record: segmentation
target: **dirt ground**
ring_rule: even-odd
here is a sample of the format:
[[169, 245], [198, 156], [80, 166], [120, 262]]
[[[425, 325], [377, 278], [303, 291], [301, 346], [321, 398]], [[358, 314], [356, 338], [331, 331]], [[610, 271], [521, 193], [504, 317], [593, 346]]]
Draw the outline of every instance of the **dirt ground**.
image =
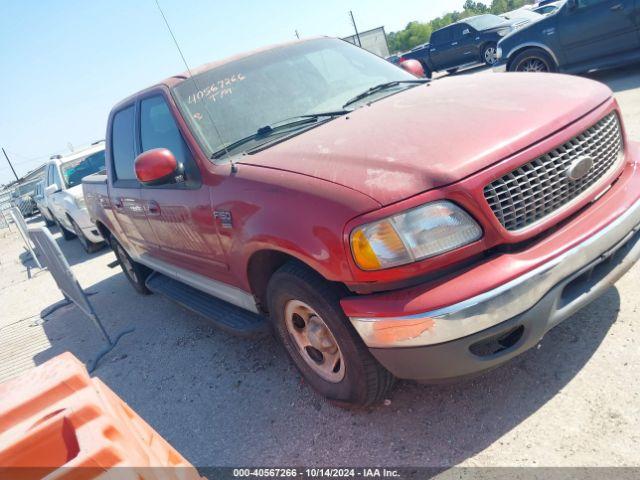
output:
[[[109, 331], [114, 333], [131, 326], [136, 327], [101, 364], [95, 373], [196, 466], [287, 465], [324, 466], [351, 465], [435, 466], [640, 466], [640, 327], [637, 320], [640, 309], [640, 267], [635, 267], [600, 299], [547, 334], [539, 346], [506, 365], [480, 378], [452, 385], [424, 386], [402, 381], [384, 404], [364, 411], [342, 411], [319, 398], [306, 386], [280, 347], [271, 337], [249, 340], [235, 338], [212, 328], [205, 320], [160, 297], [136, 295], [119, 269], [108, 266], [116, 259], [108, 249], [86, 256], [77, 240], [65, 242], [56, 230], [56, 238], [90, 299]], [[25, 253], [14, 226], [13, 231], [0, 230], [0, 382], [69, 349], [85, 363], [101, 348], [100, 339], [86, 318], [75, 307], [63, 307], [42, 319], [40, 313], [63, 298], [48, 272], [38, 272]], [[591, 76], [612, 86], [621, 105], [629, 136], [640, 141], [640, 65]]]

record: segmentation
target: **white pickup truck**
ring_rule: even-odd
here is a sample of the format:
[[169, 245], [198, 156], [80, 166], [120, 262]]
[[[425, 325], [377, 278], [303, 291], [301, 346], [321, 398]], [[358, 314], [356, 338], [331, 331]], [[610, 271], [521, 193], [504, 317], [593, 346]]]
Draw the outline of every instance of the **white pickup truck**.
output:
[[44, 205], [46, 209], [41, 211], [44, 218], [55, 222], [59, 227], [66, 241], [77, 237], [85, 250], [89, 253], [96, 251], [104, 245], [104, 240], [94, 224], [90, 221], [85, 204], [81, 182], [83, 177], [102, 171], [105, 167], [105, 149], [104, 142], [98, 142], [89, 147], [63, 157], [52, 157], [45, 168], [44, 179]]

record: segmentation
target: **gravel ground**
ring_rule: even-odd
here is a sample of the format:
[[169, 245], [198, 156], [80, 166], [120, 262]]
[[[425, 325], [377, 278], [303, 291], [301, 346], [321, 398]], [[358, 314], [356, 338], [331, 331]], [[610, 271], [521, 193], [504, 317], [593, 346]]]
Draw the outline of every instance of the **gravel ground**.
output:
[[[318, 397], [306, 386], [272, 337], [249, 340], [237, 339], [212, 328], [207, 322], [159, 296], [138, 296], [117, 268], [108, 267], [116, 258], [106, 249], [87, 257], [76, 240], [67, 243], [55, 234], [82, 286], [92, 293], [91, 302], [111, 333], [133, 325], [137, 331], [125, 337], [94, 373], [104, 381], [196, 466], [281, 465], [508, 466], [640, 466], [640, 329], [638, 325], [640, 267], [636, 267], [596, 302], [548, 333], [540, 345], [505, 366], [475, 380], [445, 386], [426, 386], [401, 382], [385, 404], [365, 411], [346, 411], [333, 407]], [[48, 273], [33, 269], [15, 232], [0, 229], [0, 382], [67, 350], [87, 362], [102, 345], [87, 319], [75, 307], [64, 307], [41, 319], [41, 312], [63, 298]], [[640, 141], [640, 65], [592, 76], [611, 85], [621, 103], [629, 135]]]

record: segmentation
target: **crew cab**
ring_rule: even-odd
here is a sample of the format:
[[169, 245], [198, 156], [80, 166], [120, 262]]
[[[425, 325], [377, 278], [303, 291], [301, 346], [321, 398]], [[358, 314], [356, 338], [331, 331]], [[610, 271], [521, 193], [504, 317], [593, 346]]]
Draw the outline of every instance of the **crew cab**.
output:
[[83, 177], [104, 170], [105, 159], [104, 142], [99, 141], [86, 148], [74, 152], [66, 156], [56, 155], [51, 157], [44, 170], [44, 199], [41, 203], [41, 212], [47, 224], [52, 222], [57, 224], [65, 240], [70, 240], [77, 237], [86, 252], [91, 254], [104, 246], [104, 239], [89, 218], [84, 199], [81, 182]]
[[599, 69], [613, 68], [632, 62], [640, 61], [640, 0], [569, 0], [559, 3], [558, 8], [543, 19], [503, 38], [498, 45], [496, 71], [542, 72], [555, 72], [578, 73]]
[[433, 72], [446, 70], [452, 73], [462, 66], [480, 62], [490, 66], [496, 63], [497, 44], [501, 38], [531, 22], [531, 17], [542, 17], [532, 12], [528, 11], [508, 18], [487, 14], [469, 17], [440, 29], [432, 33], [429, 43], [416, 47], [410, 51], [402, 54], [401, 61], [412, 59], [420, 61], [423, 66], [426, 77], [431, 78]]
[[[278, 46], [216, 62], [170, 78], [125, 99], [113, 108], [107, 124], [106, 175], [92, 175], [82, 181], [90, 218], [112, 246], [128, 280], [139, 293], [158, 292], [203, 315], [228, 331], [248, 335], [272, 328], [308, 384], [338, 404], [368, 405], [384, 398], [396, 377], [431, 383], [473, 375], [498, 366], [536, 345], [547, 331], [597, 297], [629, 269], [640, 256], [640, 147], [626, 138], [621, 112], [609, 88], [595, 81], [559, 75], [502, 74], [452, 77], [436, 81], [420, 80], [379, 57], [338, 39], [316, 38]], [[492, 102], [483, 101], [490, 90]]]

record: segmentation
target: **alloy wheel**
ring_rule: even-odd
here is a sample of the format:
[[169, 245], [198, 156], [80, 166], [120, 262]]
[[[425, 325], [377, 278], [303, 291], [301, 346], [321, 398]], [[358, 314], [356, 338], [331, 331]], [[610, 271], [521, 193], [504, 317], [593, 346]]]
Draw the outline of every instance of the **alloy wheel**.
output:
[[520, 72], [548, 72], [549, 68], [547, 64], [541, 59], [533, 57], [535, 58], [529, 58], [522, 61], [518, 66], [516, 70]]
[[496, 64], [497, 60], [497, 48], [492, 46], [485, 49], [484, 56], [485, 62], [490, 65]]

